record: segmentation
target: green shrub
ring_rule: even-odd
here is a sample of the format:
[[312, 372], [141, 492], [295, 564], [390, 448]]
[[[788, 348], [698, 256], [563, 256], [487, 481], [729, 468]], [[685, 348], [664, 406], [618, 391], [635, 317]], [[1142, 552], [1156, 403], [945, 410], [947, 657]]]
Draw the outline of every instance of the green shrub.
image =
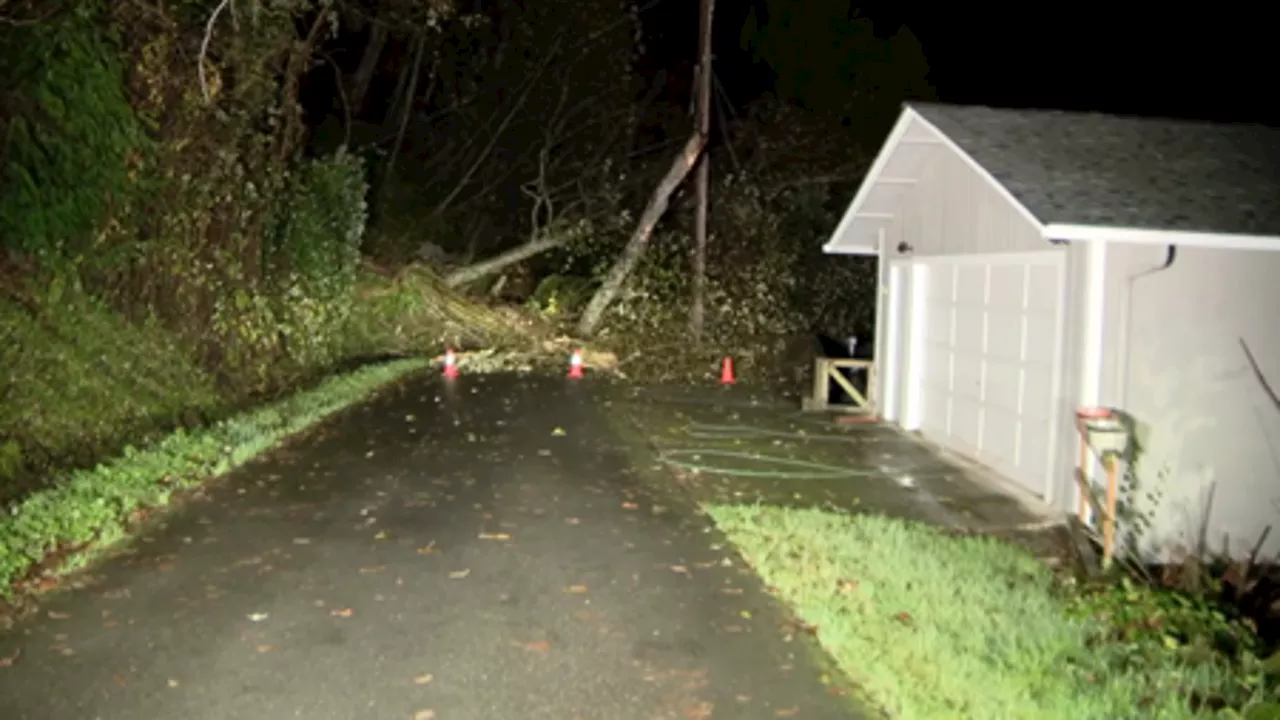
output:
[[0, 595], [10, 595], [13, 583], [54, 550], [91, 543], [108, 544], [121, 536], [132, 511], [166, 504], [175, 489], [189, 487], [240, 465], [289, 436], [307, 428], [425, 364], [417, 359], [363, 368], [349, 375], [332, 378], [317, 388], [268, 407], [194, 432], [178, 431], [146, 449], [127, 448], [122, 457], [91, 469], [72, 472], [48, 488], [31, 494], [0, 517]]
[[24, 467], [36, 473], [58, 464], [84, 462], [97, 453], [115, 451], [122, 437], [149, 428], [179, 425], [185, 412], [214, 410], [221, 402], [211, 377], [199, 368], [167, 332], [157, 326], [133, 324], [79, 289], [50, 290], [38, 298], [39, 311], [35, 313], [15, 302], [0, 298], [0, 334], [5, 340], [0, 356], [5, 373], [0, 374], [0, 442], [13, 445], [0, 469], [0, 503], [19, 490], [11, 483]]

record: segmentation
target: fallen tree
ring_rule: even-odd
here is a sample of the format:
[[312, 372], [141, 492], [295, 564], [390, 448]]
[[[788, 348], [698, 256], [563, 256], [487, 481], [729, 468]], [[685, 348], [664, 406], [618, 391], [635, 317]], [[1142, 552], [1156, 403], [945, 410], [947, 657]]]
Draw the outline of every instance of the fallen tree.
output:
[[564, 244], [567, 239], [563, 236], [551, 236], [533, 240], [488, 259], [457, 269], [445, 277], [445, 284], [451, 288], [458, 288], [482, 278], [500, 272], [506, 268], [538, 254], [558, 247]]
[[696, 164], [707, 142], [705, 134], [695, 132], [689, 139], [661, 182], [656, 186], [626, 246], [604, 277], [601, 284], [587, 305], [578, 323], [577, 331], [580, 336], [587, 337], [594, 335], [606, 311], [642, 258], [656, 226], [668, 207], [670, 197]]

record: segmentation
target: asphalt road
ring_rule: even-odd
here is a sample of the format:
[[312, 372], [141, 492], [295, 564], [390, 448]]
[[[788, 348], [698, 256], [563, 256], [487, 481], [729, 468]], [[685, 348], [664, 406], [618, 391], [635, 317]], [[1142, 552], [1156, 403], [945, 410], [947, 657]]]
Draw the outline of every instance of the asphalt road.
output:
[[437, 719], [677, 720], [857, 717], [853, 705], [820, 683], [820, 662], [804, 640], [789, 640], [784, 613], [699, 514], [647, 492], [608, 423], [603, 396], [590, 380], [465, 376], [447, 387], [436, 377], [419, 378], [211, 486], [161, 519], [123, 552], [93, 567], [81, 587], [48, 597], [36, 615], [0, 636], [0, 719], [11, 720]]

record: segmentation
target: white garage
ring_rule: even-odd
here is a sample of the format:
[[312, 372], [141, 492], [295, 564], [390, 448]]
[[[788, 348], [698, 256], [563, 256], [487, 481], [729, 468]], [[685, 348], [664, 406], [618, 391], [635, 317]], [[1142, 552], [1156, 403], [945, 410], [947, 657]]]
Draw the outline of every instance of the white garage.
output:
[[877, 359], [879, 384], [872, 392], [882, 415], [963, 456], [989, 466], [1037, 498], [1048, 501], [1054, 492], [1054, 464], [1061, 438], [1063, 327], [1068, 251], [1044, 241], [1039, 222], [912, 105], [905, 112], [826, 250], [881, 256], [881, 297], [876, 347], [885, 349]]
[[[1144, 448], [1134, 473], [1140, 481], [1178, 499], [1155, 519], [1163, 544], [1188, 535], [1174, 520], [1205, 513], [1210, 534], [1219, 537], [1280, 523], [1280, 491], [1260, 494], [1258, 487], [1277, 488], [1273, 436], [1280, 431], [1280, 400], [1270, 389], [1280, 385], [1280, 327], [1274, 323], [1280, 268], [1280, 129], [1041, 110], [1000, 109], [920, 103], [905, 108], [825, 248], [828, 253], [877, 256], [879, 263], [875, 372], [870, 401], [883, 419], [990, 468], [1025, 493], [1069, 513], [1083, 507], [1076, 409], [1105, 406], [1132, 418]], [[1097, 491], [1097, 463], [1086, 458], [1085, 476]], [[1092, 525], [1099, 519], [1085, 508], [1081, 518]], [[1196, 507], [1213, 491], [1213, 508]]]

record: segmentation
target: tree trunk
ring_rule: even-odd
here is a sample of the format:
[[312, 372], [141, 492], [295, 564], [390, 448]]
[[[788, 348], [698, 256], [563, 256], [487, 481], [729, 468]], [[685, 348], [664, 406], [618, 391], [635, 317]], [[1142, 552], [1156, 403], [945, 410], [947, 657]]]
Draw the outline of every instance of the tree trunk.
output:
[[358, 67], [352, 76], [350, 88], [349, 99], [352, 114], [357, 117], [363, 108], [371, 82], [386, 43], [388, 35], [386, 28], [380, 22], [372, 22], [370, 29], [370, 36]]
[[397, 80], [381, 124], [385, 127], [393, 123], [400, 115], [400, 105], [403, 101], [403, 97], [412, 69], [412, 63], [402, 63], [397, 74]]
[[445, 279], [445, 283], [448, 287], [455, 288], [501, 271], [508, 267], [538, 254], [560, 246], [565, 242], [562, 237], [549, 237], [529, 242], [488, 259], [453, 271]]
[[681, 153], [677, 156], [667, 174], [655, 189], [626, 247], [605, 276], [600, 287], [592, 297], [579, 321], [577, 330], [579, 335], [586, 337], [594, 335], [608, 307], [620, 292], [624, 283], [639, 263], [655, 228], [668, 206], [671, 195], [688, 174], [699, 158], [706, 143], [706, 136], [695, 132], [687, 142]]
[[[692, 261], [692, 293], [689, 319], [691, 336], [696, 347], [701, 344], [705, 327], [707, 217], [709, 189], [709, 156], [704, 153], [699, 162], [695, 179], [697, 198], [694, 233], [694, 247]], [[698, 132], [705, 138], [709, 137], [711, 104], [711, 47], [714, 0], [701, 0], [701, 23], [700, 56], [698, 64], [698, 83], [697, 122]]]
[[425, 52], [426, 39], [425, 32], [419, 36], [414, 58], [413, 67], [404, 99], [400, 124], [394, 144], [385, 171], [386, 176], [391, 178], [405, 137], [406, 131], [412, 112], [423, 56]]

